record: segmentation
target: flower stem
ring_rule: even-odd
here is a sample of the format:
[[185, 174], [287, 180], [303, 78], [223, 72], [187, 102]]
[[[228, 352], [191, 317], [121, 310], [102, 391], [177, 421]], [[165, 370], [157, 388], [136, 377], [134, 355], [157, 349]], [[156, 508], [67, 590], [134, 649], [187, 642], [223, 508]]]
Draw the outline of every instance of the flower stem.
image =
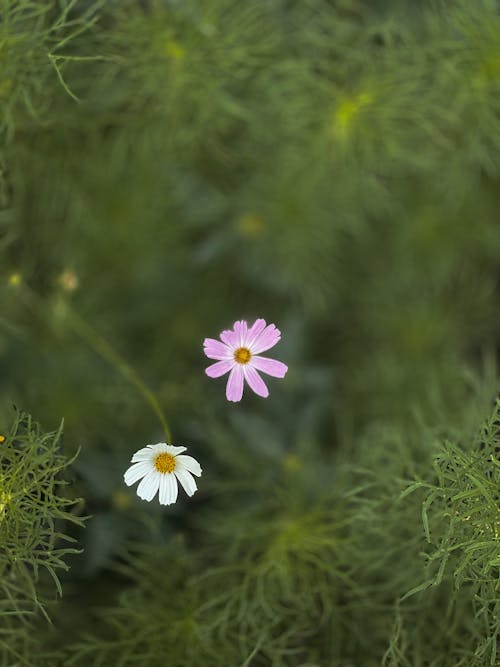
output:
[[66, 309], [67, 321], [73, 329], [96, 353], [113, 366], [132, 384], [136, 387], [158, 418], [165, 432], [167, 444], [170, 444], [172, 439], [170, 428], [156, 396], [150, 388], [145, 384], [137, 373], [116, 351], [105, 338], [101, 335], [76, 312], [66, 303]]
[[[87, 322], [66, 302], [65, 307], [65, 317], [66, 321], [76, 334], [90, 346], [97, 354], [120, 372], [124, 378], [134, 385], [139, 392], [150, 406], [157, 417], [164, 430], [167, 444], [171, 444], [172, 437], [169, 425], [156, 396], [153, 392], [143, 381], [138, 374], [121, 356], [104, 337], [100, 334]], [[26, 305], [39, 316], [46, 320], [46, 310], [37, 294], [24, 285], [20, 292]]]

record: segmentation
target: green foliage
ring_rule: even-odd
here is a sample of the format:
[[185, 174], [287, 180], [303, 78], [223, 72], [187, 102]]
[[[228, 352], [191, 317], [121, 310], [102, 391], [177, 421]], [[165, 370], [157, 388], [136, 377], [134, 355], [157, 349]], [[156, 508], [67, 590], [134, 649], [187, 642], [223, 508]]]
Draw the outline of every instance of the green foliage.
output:
[[129, 565], [120, 567], [119, 571], [133, 583], [140, 582], [140, 586], [135, 587], [123, 594], [119, 608], [102, 610], [98, 624], [106, 625], [112, 629], [112, 639], [97, 641], [95, 637], [85, 637], [85, 642], [79, 647], [69, 664], [74, 664], [76, 658], [83, 664], [110, 665], [164, 664], [166, 655], [173, 664], [197, 665], [201, 660], [206, 664], [217, 664], [206, 662], [206, 630], [196, 621], [195, 610], [200, 598], [197, 589], [188, 578], [193, 569], [192, 557], [180, 543], [174, 543], [167, 548], [161, 545], [140, 549], [130, 559]]
[[[78, 521], [61, 485], [67, 460], [55, 434], [45, 435], [23, 415], [5, 435], [3, 472], [0, 518], [4, 594], [1, 638], [5, 664], [136, 665], [282, 667], [490, 667], [498, 661], [499, 603], [498, 406], [490, 419], [491, 400], [498, 394], [500, 235], [498, 228], [500, 153], [500, 11], [497, 1], [271, 0], [265, 2], [146, 0], [0, 0], [0, 423], [8, 424], [12, 402], [49, 424], [65, 419], [65, 438], [82, 449], [71, 470], [91, 518], [83, 535], [78, 530], [79, 566], [61, 575], [64, 597], [52, 605], [53, 584], [68, 558], [61, 521]], [[240, 405], [226, 403], [223, 382], [206, 379], [201, 344], [240, 317], [273, 320], [284, 334], [275, 354], [290, 366], [285, 380], [271, 382], [267, 401], [246, 394]], [[134, 450], [165, 438], [157, 416], [164, 410], [176, 444], [186, 444], [204, 467], [197, 494], [167, 509], [140, 501], [123, 483], [123, 473]], [[53, 626], [48, 631], [42, 614], [49, 604]]]
[[[345, 665], [347, 659], [390, 666], [459, 665], [497, 665], [499, 559], [498, 524], [498, 445], [499, 402], [492, 417], [488, 418], [465, 449], [433, 435], [432, 430], [415, 421], [413, 441], [404, 446], [401, 433], [384, 431], [368, 436], [369, 447], [382, 438], [388, 450], [374, 471], [343, 465], [330, 492], [321, 475], [328, 462], [307, 463], [307, 454], [286, 456], [279, 471], [252, 486], [253, 501], [244, 497], [250, 492], [245, 484], [231, 493], [238, 501], [229, 517], [223, 502], [197, 519], [198, 537], [190, 549], [178, 542], [148, 547], [129, 557], [127, 567], [117, 567], [133, 584], [121, 597], [116, 607], [105, 609], [99, 637], [87, 637], [73, 656], [74, 664], [108, 664], [112, 658], [120, 665], [161, 664], [167, 651], [174, 665], [220, 664], [221, 654], [228, 664], [282, 665], [325, 664]], [[405, 483], [401, 475], [417, 451], [414, 444], [434, 458], [434, 482]], [[429, 466], [417, 456], [413, 465], [429, 472]], [[461, 433], [471, 431], [463, 419]], [[203, 562], [196, 562], [195, 552], [203, 554]], [[422, 517], [424, 529], [417, 529]]]
[[[62, 592], [57, 570], [68, 570], [65, 557], [79, 551], [63, 543], [76, 541], [63, 532], [66, 521], [82, 526], [82, 521], [75, 512], [78, 501], [66, 495], [62, 472], [72, 462], [60, 452], [61, 427], [57, 432], [45, 433], [27, 414], [17, 414], [13, 423], [3, 437], [0, 454], [1, 467], [0, 488], [0, 583], [1, 593], [0, 616], [2, 665], [31, 664], [28, 658], [33, 650], [34, 624], [40, 611], [48, 618], [45, 607], [51, 600], [50, 589], [55, 587], [60, 596]], [[53, 584], [51, 588], [44, 574], [49, 574]]]
[[[459, 605], [470, 604], [469, 616], [477, 620], [477, 627], [463, 627], [463, 631], [469, 635], [468, 641], [463, 641], [458, 652], [455, 647], [457, 664], [478, 665], [498, 665], [498, 638], [500, 634], [500, 453], [500, 404], [498, 400], [492, 417], [486, 421], [472, 447], [462, 448], [448, 442], [444, 443], [434, 462], [437, 483], [416, 482], [405, 491], [404, 495], [421, 488], [427, 492], [422, 505], [422, 516], [426, 539], [431, 547], [426, 555], [427, 565], [427, 579], [406, 594], [403, 599], [431, 587], [447, 585], [448, 608], [446, 612], [447, 622], [456, 627], [463, 624], [464, 609]], [[408, 643], [423, 645], [430, 639], [417, 636], [423, 631], [416, 625], [416, 631]], [[415, 622], [413, 609], [407, 625]], [[432, 653], [427, 659], [432, 660]]]

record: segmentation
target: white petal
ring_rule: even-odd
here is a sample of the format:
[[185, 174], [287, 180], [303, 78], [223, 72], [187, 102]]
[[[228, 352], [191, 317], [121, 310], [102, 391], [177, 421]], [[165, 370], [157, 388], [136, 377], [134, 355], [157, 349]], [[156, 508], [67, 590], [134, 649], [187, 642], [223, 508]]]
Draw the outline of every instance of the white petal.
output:
[[199, 463], [192, 457], [187, 455], [180, 455], [176, 457], [177, 469], [186, 469], [193, 474], [197, 476], [201, 476], [202, 470]]
[[168, 475], [170, 485], [171, 489], [171, 496], [170, 494], [171, 503], [175, 503], [177, 499], [178, 495], [178, 483], [177, 479], [173, 473]]
[[174, 473], [180, 482], [188, 496], [192, 496], [197, 489], [196, 481], [195, 480], [188, 470], [181, 468], [175, 470]]
[[187, 448], [183, 446], [179, 446], [167, 445], [165, 451], [175, 456], [185, 451], [186, 451]]
[[153, 459], [153, 453], [150, 445], [137, 451], [132, 457], [131, 462], [134, 463], [140, 461], [144, 461]]
[[178, 484], [174, 474], [170, 473], [162, 474], [160, 481], [159, 496], [159, 500], [160, 504], [165, 505], [169, 505], [175, 503], [177, 499], [178, 491]]
[[148, 446], [150, 453], [153, 457], [154, 458], [157, 454], [168, 451], [168, 447], [167, 443], [162, 442], [162, 443], [153, 444]]
[[140, 498], [144, 500], [151, 501], [157, 492], [159, 487], [160, 480], [161, 474], [156, 471], [157, 470], [152, 470], [143, 478], [139, 485], [137, 489], [137, 494]]
[[170, 453], [174, 455], [186, 451], [186, 447], [177, 447], [163, 443], [157, 443], [155, 444], [151, 444], [146, 447], [139, 450], [133, 455], [132, 460], [133, 463], [146, 460], [153, 460], [159, 453], [166, 452]]
[[148, 461], [141, 461], [136, 463], [127, 469], [124, 475], [124, 480], [128, 487], [132, 485], [151, 471], [152, 469], [151, 463]]

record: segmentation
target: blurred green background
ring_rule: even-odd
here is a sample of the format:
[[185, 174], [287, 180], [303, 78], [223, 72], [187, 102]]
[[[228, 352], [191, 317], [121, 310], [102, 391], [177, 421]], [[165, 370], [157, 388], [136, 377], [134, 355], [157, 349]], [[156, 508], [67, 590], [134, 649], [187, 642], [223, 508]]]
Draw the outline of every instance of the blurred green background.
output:
[[[64, 417], [64, 454], [80, 453], [67, 472], [67, 495], [84, 498], [85, 528], [67, 528], [83, 552], [66, 560], [72, 568], [62, 576], [63, 598], [50, 606], [51, 627], [40, 614], [25, 622], [25, 636], [2, 639], [3, 664], [339, 667], [496, 665], [500, 628], [497, 435], [489, 419], [498, 389], [496, 362], [500, 330], [499, 281], [500, 16], [497, 1], [374, 2], [359, 0], [177, 1], [0, 0], [0, 427], [7, 432], [17, 405], [52, 432]], [[204, 468], [197, 495], [166, 508], [140, 501], [121, 479], [133, 452], [162, 438], [161, 426], [137, 390], [74, 331], [77, 315], [103, 335], [155, 393], [171, 424], [175, 443], [186, 445]], [[285, 380], [270, 380], [270, 398], [263, 400], [246, 391], [241, 404], [226, 403], [223, 381], [206, 378], [202, 342], [241, 318], [274, 321], [283, 338], [272, 354], [290, 366]], [[434, 531], [426, 536], [422, 519], [423, 490], [400, 497], [414, 478], [440, 488]]]

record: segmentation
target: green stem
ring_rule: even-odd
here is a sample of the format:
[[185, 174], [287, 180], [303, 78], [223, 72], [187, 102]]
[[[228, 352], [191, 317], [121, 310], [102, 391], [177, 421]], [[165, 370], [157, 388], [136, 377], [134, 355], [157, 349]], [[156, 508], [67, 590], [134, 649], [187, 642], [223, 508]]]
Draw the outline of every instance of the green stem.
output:
[[150, 388], [143, 382], [137, 373], [114, 349], [99, 333], [68, 305], [66, 305], [67, 311], [68, 321], [72, 328], [82, 339], [86, 341], [93, 350], [112, 365], [130, 382], [134, 385], [151, 407], [158, 418], [165, 432], [167, 443], [171, 443], [172, 438], [170, 428], [157, 398]]
[[[77, 335], [89, 345], [95, 352], [119, 371], [129, 382], [133, 384], [153, 410], [160, 422], [164, 430], [167, 443], [170, 444], [172, 439], [169, 425], [157, 398], [150, 388], [143, 382], [137, 373], [115, 350], [106, 339], [102, 336], [75, 311], [66, 303], [66, 313], [67, 321]], [[40, 317], [46, 318], [46, 309], [40, 302], [38, 295], [24, 285], [20, 292], [27, 306], [32, 308]]]

